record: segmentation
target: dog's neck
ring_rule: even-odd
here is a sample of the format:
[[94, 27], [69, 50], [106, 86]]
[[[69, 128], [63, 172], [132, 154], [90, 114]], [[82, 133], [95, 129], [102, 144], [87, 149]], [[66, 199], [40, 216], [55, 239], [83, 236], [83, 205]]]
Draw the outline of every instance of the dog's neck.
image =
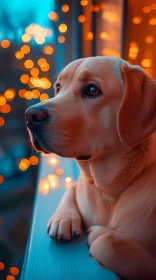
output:
[[111, 157], [107, 157], [104, 155], [99, 156], [93, 159], [86, 161], [78, 161], [78, 164], [84, 175], [88, 184], [91, 184], [105, 192], [108, 198], [113, 198], [117, 199], [123, 192], [133, 184], [133, 182], [137, 180], [145, 174], [147, 169], [152, 168], [152, 164], [156, 159], [156, 137], [154, 133], [150, 138], [131, 150], [124, 149], [122, 153], [114, 155]]

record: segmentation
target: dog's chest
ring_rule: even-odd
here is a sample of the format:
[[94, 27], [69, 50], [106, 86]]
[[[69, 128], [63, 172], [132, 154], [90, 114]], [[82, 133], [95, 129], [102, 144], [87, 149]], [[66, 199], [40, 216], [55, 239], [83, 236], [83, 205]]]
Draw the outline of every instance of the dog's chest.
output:
[[108, 225], [113, 211], [113, 203], [109, 202], [105, 199], [105, 195], [99, 190], [93, 186], [91, 186], [87, 187], [84, 183], [80, 182], [81, 183], [78, 182], [76, 194], [77, 205], [82, 218], [84, 224], [86, 228], [88, 228], [93, 225], [97, 225], [106, 226]]

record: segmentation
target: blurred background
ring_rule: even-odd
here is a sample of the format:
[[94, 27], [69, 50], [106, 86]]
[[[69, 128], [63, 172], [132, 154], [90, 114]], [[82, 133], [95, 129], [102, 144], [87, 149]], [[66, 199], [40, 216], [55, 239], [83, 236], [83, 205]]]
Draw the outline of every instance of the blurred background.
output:
[[29, 232], [39, 166], [41, 157], [45, 155], [37, 153], [31, 147], [25, 125], [24, 113], [27, 107], [49, 98], [53, 97], [53, 83], [61, 69], [70, 62], [81, 57], [100, 55], [111, 55], [124, 58], [132, 64], [139, 64], [152, 77], [156, 80], [156, 60], [155, 56], [156, 40], [156, 1], [148, 0], [105, 0], [79, 0], [73, 1], [65, 0], [0, 0], [0, 7], [0, 279], [12, 280], [19, 279]]

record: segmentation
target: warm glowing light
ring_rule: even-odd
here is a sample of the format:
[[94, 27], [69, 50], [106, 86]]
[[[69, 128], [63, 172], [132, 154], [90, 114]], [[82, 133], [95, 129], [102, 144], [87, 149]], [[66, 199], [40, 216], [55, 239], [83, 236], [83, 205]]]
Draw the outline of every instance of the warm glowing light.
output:
[[84, 15], [80, 15], [79, 17], [78, 15], [78, 21], [81, 23], [85, 22], [86, 19]]
[[49, 162], [52, 166], [56, 166], [58, 163], [58, 159], [56, 157], [52, 157], [50, 160], [50, 162]]
[[43, 48], [43, 52], [48, 55], [51, 55], [54, 51], [54, 49], [50, 46], [46, 45], [48, 46], [46, 46]]
[[[0, 270], [3, 270], [4, 268], [4, 263], [2, 262], [0, 262]], [[1, 179], [1, 175], [3, 177], [1, 174], [0, 177]]]
[[49, 184], [47, 180], [45, 179], [41, 179], [39, 183], [39, 192], [43, 194], [43, 195], [47, 195], [49, 191]]
[[39, 98], [40, 97], [40, 93], [38, 89], [37, 91], [36, 89], [32, 91], [33, 97], [34, 98]]
[[140, 17], [134, 17], [133, 19], [133, 23], [136, 24], [138, 24], [142, 22], [142, 18]]
[[88, 3], [88, 1], [87, 0], [84, 0], [80, 1], [80, 3], [82, 6], [86, 6]]
[[66, 24], [61, 24], [58, 26], [58, 30], [62, 33], [68, 32], [67, 31], [68, 28]]
[[10, 268], [10, 272], [12, 275], [16, 275], [15, 276], [19, 274], [19, 269], [16, 267], [12, 267]]
[[30, 69], [34, 66], [34, 62], [31, 60], [29, 59], [24, 62], [24, 66], [28, 69]]
[[107, 34], [109, 33], [103, 32], [100, 33], [100, 38], [103, 39], [108, 39], [109, 35]]
[[0, 126], [3, 126], [5, 122], [4, 118], [2, 117], [0, 117]]
[[1, 106], [1, 112], [4, 113], [9, 113], [11, 110], [11, 106], [8, 104], [4, 104], [6, 105]]
[[156, 8], [156, 4], [152, 4], [151, 7], [152, 10], [155, 10]]
[[53, 21], [57, 21], [58, 20], [58, 16], [57, 13], [52, 11], [52, 13], [51, 11], [48, 15], [49, 19], [51, 19]]
[[139, 51], [139, 49], [137, 43], [132, 41], [130, 44], [129, 50], [129, 54], [128, 55], [130, 59], [134, 59], [135, 60]]
[[28, 26], [25, 30], [26, 34], [31, 35], [35, 34], [34, 33], [34, 28], [35, 24], [32, 24]]
[[48, 99], [49, 99], [49, 95], [45, 93], [42, 93], [40, 96], [40, 101], [44, 101]]
[[1, 47], [4, 48], [8, 48], [10, 45], [10, 41], [8, 40], [2, 40], [1, 43]]
[[0, 96], [0, 105], [2, 105], [6, 104], [6, 98], [4, 96]]
[[18, 51], [15, 53], [15, 57], [18, 59], [22, 59], [24, 57], [24, 53], [22, 51]]
[[119, 52], [113, 50], [108, 48], [104, 48], [102, 51], [103, 56], [104, 55], [111, 56], [120, 57], [120, 56]]
[[20, 81], [25, 84], [28, 83], [29, 79], [29, 76], [27, 74], [23, 74], [20, 78]]
[[146, 36], [145, 41], [147, 43], [153, 43], [154, 39], [153, 36]]
[[62, 6], [62, 11], [64, 12], [68, 12], [69, 10], [69, 6], [65, 4]]
[[30, 35], [27, 34], [23, 34], [22, 37], [22, 41], [25, 42], [30, 42], [31, 38]]
[[39, 35], [35, 37], [36, 43], [39, 44], [44, 44], [45, 40], [44, 36], [40, 35]]
[[15, 280], [15, 277], [11, 275], [8, 275], [6, 278], [6, 280]]
[[59, 168], [56, 170], [56, 174], [59, 176], [61, 176], [64, 172], [65, 171], [61, 168]]
[[44, 58], [42, 58], [38, 59], [38, 62], [37, 62], [40, 67], [42, 67], [46, 66], [47, 62], [48, 61]]
[[43, 67], [41, 67], [41, 70], [44, 72], [48, 71], [50, 69], [50, 65], [48, 63]]
[[156, 25], [156, 18], [152, 18], [147, 22], [151, 25]]
[[19, 94], [20, 97], [23, 98], [25, 97], [25, 93], [27, 91], [24, 89], [20, 89], [18, 94]]
[[52, 35], [52, 30], [51, 29], [47, 29], [46, 32], [46, 36], [49, 37]]
[[119, 17], [117, 13], [113, 12], [111, 12], [105, 11], [102, 15], [102, 16], [106, 21], [111, 22], [115, 22], [119, 21]]
[[91, 5], [90, 7], [90, 11], [95, 12], [99, 12], [100, 9], [98, 5]]
[[40, 86], [45, 89], [47, 89], [51, 87], [51, 82], [46, 78], [44, 77], [40, 79], [40, 84], [41, 82]]
[[143, 10], [144, 13], [149, 13], [151, 10], [151, 8], [149, 7], [144, 7]]
[[10, 88], [11, 89], [7, 89], [4, 94], [6, 98], [6, 99], [11, 100], [14, 98], [15, 94], [15, 90]]
[[63, 36], [59, 36], [58, 39], [59, 44], [60, 43], [64, 43], [65, 41], [65, 37]]
[[66, 177], [65, 180], [66, 183], [70, 183], [72, 180], [72, 178], [70, 177]]
[[20, 162], [19, 165], [19, 169], [22, 171], [26, 171], [28, 167], [27, 166], [25, 163]]
[[22, 166], [26, 166], [28, 168], [30, 165], [30, 161], [28, 159], [24, 158], [25, 159], [22, 159], [20, 163], [24, 165]]
[[143, 59], [141, 63], [141, 66], [144, 67], [151, 67], [152, 66], [152, 62], [151, 59]]
[[23, 45], [21, 48], [21, 52], [24, 54], [28, 54], [30, 51], [30, 47], [27, 45]]
[[38, 161], [38, 157], [34, 156], [31, 156], [29, 160], [31, 165], [35, 165], [38, 164], [39, 160]]
[[33, 95], [31, 91], [26, 91], [24, 95], [24, 96], [27, 100], [31, 100], [33, 97]]
[[55, 174], [49, 174], [47, 177], [48, 183], [49, 181], [50, 188], [56, 188], [58, 186], [59, 182], [58, 176]]
[[32, 68], [30, 71], [31, 75], [34, 77], [38, 76], [39, 72], [40, 71], [36, 68]]
[[87, 40], [93, 40], [93, 33], [92, 32], [88, 32], [87, 36]]

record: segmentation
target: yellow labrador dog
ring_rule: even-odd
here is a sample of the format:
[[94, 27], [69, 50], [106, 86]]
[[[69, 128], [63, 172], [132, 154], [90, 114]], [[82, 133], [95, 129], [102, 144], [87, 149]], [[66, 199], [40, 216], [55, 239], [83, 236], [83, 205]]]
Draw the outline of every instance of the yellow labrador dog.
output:
[[132, 280], [156, 280], [156, 136], [154, 132], [156, 128], [156, 83], [138, 66], [133, 66], [121, 59], [113, 57], [99, 57], [86, 58], [77, 60], [66, 66], [60, 74], [55, 85], [55, 97], [31, 107], [26, 112], [27, 124], [32, 142], [35, 148], [48, 153], [52, 152], [62, 156], [76, 159], [81, 171], [79, 178], [73, 187], [67, 190], [54, 214], [51, 218], [48, 225], [49, 236], [59, 241], [71, 240], [82, 233], [82, 223], [88, 231], [88, 243], [90, 247], [90, 256], [106, 268], [113, 271], [122, 278]]

